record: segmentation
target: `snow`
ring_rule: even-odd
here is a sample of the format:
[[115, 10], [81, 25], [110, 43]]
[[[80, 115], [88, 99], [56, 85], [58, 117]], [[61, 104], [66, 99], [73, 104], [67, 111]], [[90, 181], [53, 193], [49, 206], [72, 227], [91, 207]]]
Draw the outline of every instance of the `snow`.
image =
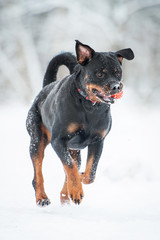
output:
[[[64, 174], [61, 162], [53, 151], [51, 147], [47, 148], [44, 161], [43, 169], [46, 192], [51, 201], [51, 205], [45, 208], [40, 208], [36, 206], [35, 201], [34, 191], [31, 184], [33, 176], [33, 169], [28, 150], [29, 144], [29, 137], [25, 128], [25, 120], [30, 106], [26, 106], [14, 103], [0, 106], [0, 117], [1, 121], [0, 130], [1, 136], [0, 140], [1, 150], [0, 189], [0, 239], [4, 240], [53, 239], [70, 239], [74, 238], [78, 239], [125, 240], [148, 240], [152, 239], [156, 240], [160, 240], [160, 176], [159, 172], [160, 166], [159, 150], [160, 114], [158, 109], [148, 106], [141, 106], [129, 89], [126, 89], [123, 99], [112, 106], [112, 110], [113, 124], [111, 132], [105, 141], [104, 150], [98, 168], [95, 182], [89, 185], [83, 185], [85, 196], [81, 205], [77, 206], [71, 203], [70, 206], [61, 206], [59, 199], [64, 180]], [[82, 151], [83, 159], [86, 157], [86, 151]], [[85, 163], [83, 163], [82, 170], [84, 169]]]

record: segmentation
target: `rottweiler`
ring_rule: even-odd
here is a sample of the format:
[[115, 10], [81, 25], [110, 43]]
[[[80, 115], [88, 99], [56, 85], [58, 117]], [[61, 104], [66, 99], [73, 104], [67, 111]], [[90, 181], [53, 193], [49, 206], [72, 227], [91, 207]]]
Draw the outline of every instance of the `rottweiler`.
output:
[[[115, 101], [117, 94], [121, 95], [123, 87], [122, 78], [122, 71], [121, 67], [123, 59], [131, 60], [135, 57], [133, 51], [129, 48], [124, 49], [114, 52], [97, 52], [89, 46], [76, 40], [76, 57], [68, 52], [62, 53], [54, 57], [50, 62], [48, 66], [44, 77], [42, 90], [35, 99], [28, 113], [26, 124], [28, 132], [31, 138], [30, 145], [30, 155], [33, 163], [34, 171], [34, 178], [32, 183], [35, 190], [36, 198], [36, 202], [38, 206], [46, 206], [50, 204], [50, 200], [46, 194], [44, 188], [42, 170], [42, 163], [46, 146], [50, 143], [60, 159], [63, 165], [64, 169], [66, 175], [64, 185], [60, 194], [61, 203], [67, 203], [71, 200], [76, 204], [80, 204], [84, 196], [82, 184], [89, 184], [93, 182], [95, 178], [97, 166], [102, 152], [104, 140], [111, 128], [112, 122], [110, 107]], [[56, 77], [58, 69], [61, 65], [65, 65], [69, 69], [70, 75], [56, 82]], [[88, 153], [85, 172], [80, 173], [81, 160], [80, 151], [88, 146]]]

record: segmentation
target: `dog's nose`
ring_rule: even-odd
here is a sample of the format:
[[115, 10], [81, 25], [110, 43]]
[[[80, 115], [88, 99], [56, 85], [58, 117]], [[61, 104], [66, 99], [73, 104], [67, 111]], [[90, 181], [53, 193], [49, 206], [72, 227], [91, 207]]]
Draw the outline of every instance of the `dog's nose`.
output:
[[117, 91], [115, 90], [120, 90], [120, 83], [116, 83], [118, 82], [110, 84], [110, 90]]

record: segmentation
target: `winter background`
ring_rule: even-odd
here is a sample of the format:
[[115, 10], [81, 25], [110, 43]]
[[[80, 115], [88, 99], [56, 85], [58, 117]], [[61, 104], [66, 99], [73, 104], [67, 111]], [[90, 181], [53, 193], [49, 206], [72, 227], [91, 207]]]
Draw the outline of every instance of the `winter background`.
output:
[[[0, 135], [1, 156], [0, 179], [0, 240], [65, 239], [71, 239], [130, 240], [160, 240], [160, 156], [159, 152], [160, 134], [160, 16], [160, 0], [81, 0], [77, 1], [71, 0], [0, 0]], [[62, 207], [59, 200], [60, 193], [64, 180], [64, 174], [61, 162], [51, 148], [47, 147], [43, 167], [46, 193], [51, 200], [52, 204], [46, 208], [38, 208], [35, 203], [34, 191], [31, 184], [33, 176], [33, 170], [28, 150], [29, 144], [29, 137], [25, 128], [25, 120], [29, 109], [34, 98], [41, 89], [43, 76], [48, 63], [52, 57], [62, 51], [69, 51], [74, 52], [75, 38], [89, 45], [97, 51], [114, 51], [131, 46], [135, 54], [135, 59], [131, 61], [123, 61], [123, 81], [125, 86], [123, 98], [112, 106], [113, 127], [110, 133], [106, 139], [102, 156], [98, 167], [96, 180], [92, 185], [84, 185], [85, 197], [80, 206], [72, 205]], [[62, 66], [58, 77], [65, 76], [69, 72]], [[84, 161], [82, 167], [82, 171], [85, 167], [86, 149], [82, 153]]]

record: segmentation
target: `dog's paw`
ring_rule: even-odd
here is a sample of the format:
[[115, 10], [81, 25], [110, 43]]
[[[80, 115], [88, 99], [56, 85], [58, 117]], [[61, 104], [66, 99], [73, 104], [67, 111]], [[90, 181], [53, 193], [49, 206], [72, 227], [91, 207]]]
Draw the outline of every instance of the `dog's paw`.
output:
[[46, 192], [38, 191], [37, 189], [36, 194], [36, 202], [37, 206], [41, 207], [45, 207], [49, 205], [51, 203], [49, 199], [45, 193]]
[[70, 197], [71, 199], [74, 203], [79, 205], [81, 203], [84, 196], [83, 192], [80, 193], [75, 195], [76, 194], [71, 194]]
[[36, 202], [37, 206], [41, 207], [45, 207], [49, 205], [50, 203], [51, 205], [51, 201], [47, 198], [43, 199], [41, 199], [40, 201], [40, 199]]
[[74, 184], [70, 182], [69, 184], [68, 182], [68, 193], [70, 198], [75, 204], [79, 204], [81, 203], [84, 196], [83, 190], [81, 182], [77, 183], [79, 184]]
[[91, 179], [90, 174], [89, 174], [85, 172], [80, 174], [81, 178], [81, 180], [83, 183], [84, 184], [89, 184], [93, 183], [94, 179]]

